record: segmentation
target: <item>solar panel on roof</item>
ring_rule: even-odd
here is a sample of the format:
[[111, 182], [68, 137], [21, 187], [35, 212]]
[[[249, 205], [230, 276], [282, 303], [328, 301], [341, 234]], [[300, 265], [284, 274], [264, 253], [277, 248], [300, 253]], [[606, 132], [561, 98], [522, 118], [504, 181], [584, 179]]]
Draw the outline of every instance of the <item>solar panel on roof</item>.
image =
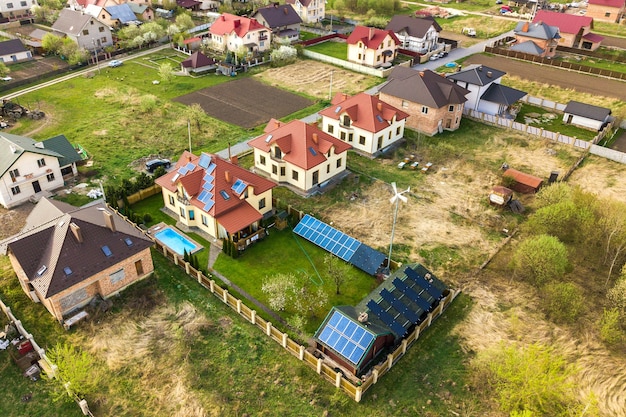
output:
[[382, 115], [376, 115], [376, 119], [381, 123], [383, 122], [383, 120], [381, 116]]
[[207, 201], [203, 208], [204, 211], [207, 212], [212, 208], [215, 203], [213, 200], [208, 200], [210, 201]]
[[238, 180], [233, 184], [232, 188], [233, 190], [236, 194], [240, 194], [244, 191], [247, 186], [247, 184], [241, 180], [240, 179], [236, 179]]
[[209, 164], [210, 164], [211, 160], [210, 156], [208, 154], [202, 153], [198, 162], [198, 166], [199, 166], [205, 169], [208, 168]]
[[381, 306], [377, 304], [374, 300], [370, 300], [367, 304], [368, 308], [395, 333], [400, 337], [404, 336], [406, 329], [395, 320], [393, 316], [392, 316], [384, 310], [383, 310]]
[[[394, 286], [404, 294], [412, 301], [419, 306], [421, 302], [421, 298], [417, 292], [412, 288], [408, 286], [405, 282], [397, 278], [395, 278], [393, 282]], [[416, 311], [416, 313], [420, 315], [427, 311], [419, 307], [423, 311]]]
[[423, 277], [411, 268], [407, 267], [404, 271], [408, 278], [412, 280], [434, 298], [439, 300], [442, 294], [442, 291], [435, 287]]
[[215, 169], [216, 168], [216, 164], [213, 162], [211, 162], [211, 163], [207, 169], [206, 168], [206, 173], [208, 174], [212, 174], [212, 173]]
[[386, 289], [383, 289], [380, 294], [383, 298], [393, 306], [398, 312], [412, 323], [414, 324], [419, 321], [419, 315], [413, 311], [410, 307], [397, 298], [390, 292]]
[[309, 149], [310, 153], [314, 156], [317, 156], [317, 152], [312, 148], [314, 147], [309, 147]]
[[177, 171], [179, 174], [184, 175], [189, 171], [186, 166], [182, 166], [184, 167], [180, 167]]
[[207, 183], [212, 183], [214, 179], [215, 178], [211, 175], [212, 174], [206, 173], [203, 178], [203, 180]]
[[211, 191], [214, 187], [215, 186], [211, 183], [205, 182], [202, 187], [203, 189], [207, 191]]
[[340, 311], [335, 311], [319, 334], [318, 339], [323, 343], [334, 350], [350, 362], [356, 365], [361, 361], [365, 353], [375, 337], [375, 335], [357, 324], [353, 321], [345, 316]]
[[194, 163], [190, 162], [184, 167], [186, 167], [188, 171], [193, 171], [195, 168], [196, 167]]

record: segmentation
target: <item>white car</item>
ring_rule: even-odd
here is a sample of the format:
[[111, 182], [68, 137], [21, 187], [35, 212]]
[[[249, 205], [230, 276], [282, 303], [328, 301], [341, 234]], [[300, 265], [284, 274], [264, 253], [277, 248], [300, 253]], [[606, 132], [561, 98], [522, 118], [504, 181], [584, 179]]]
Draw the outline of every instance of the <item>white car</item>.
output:
[[112, 68], [121, 66], [123, 63], [122, 61], [118, 60], [113, 60], [109, 62], [108, 66]]
[[12, 77], [8, 76], [4, 76], [6, 77], [1, 77], [0, 80], [5, 81], [11, 81], [12, 79]]

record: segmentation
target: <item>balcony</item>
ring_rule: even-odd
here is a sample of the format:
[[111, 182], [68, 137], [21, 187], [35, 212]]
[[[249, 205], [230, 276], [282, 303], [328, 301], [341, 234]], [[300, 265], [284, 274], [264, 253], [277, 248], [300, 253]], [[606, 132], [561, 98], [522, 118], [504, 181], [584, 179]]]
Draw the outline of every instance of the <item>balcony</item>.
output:
[[262, 239], [267, 235], [264, 228], [260, 228], [256, 231], [252, 231], [248, 228], [243, 230], [232, 236], [232, 240], [235, 244], [238, 250], [241, 251], [245, 250], [248, 247]]

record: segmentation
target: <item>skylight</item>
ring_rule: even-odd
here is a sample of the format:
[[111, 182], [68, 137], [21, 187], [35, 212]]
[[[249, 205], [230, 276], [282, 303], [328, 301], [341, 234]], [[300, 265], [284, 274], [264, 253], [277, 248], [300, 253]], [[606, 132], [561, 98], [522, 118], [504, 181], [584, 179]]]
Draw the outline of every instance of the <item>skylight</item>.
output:
[[272, 133], [271, 135], [270, 133], [265, 140], [266, 143], [269, 143], [273, 137]]
[[68, 276], [72, 274], [73, 272], [70, 267], [66, 267], [68, 266], [64, 267], [64, 272], [66, 276]]
[[180, 173], [176, 173], [172, 179], [171, 181], [174, 182], [180, 177]]
[[224, 199], [225, 200], [229, 200], [230, 198], [230, 197], [226, 191], [221, 189], [220, 194]]
[[102, 252], [104, 253], [106, 257], [110, 257], [112, 256], [112, 252], [108, 246], [106, 245], [105, 245], [101, 247]]
[[376, 119], [380, 122], [383, 123], [383, 119], [382, 119], [381, 115], [376, 115]]
[[339, 113], [341, 110], [341, 106], [337, 106], [335, 110], [335, 113]]
[[314, 147], [309, 147], [309, 149], [310, 153], [314, 156], [317, 156], [317, 152], [312, 148]]
[[127, 246], [131, 246], [133, 245], [133, 241], [128, 237], [127, 236], [124, 240], [124, 242], [125, 242]]
[[47, 267], [48, 266], [44, 265], [37, 271], [37, 275], [40, 276], [47, 270]]

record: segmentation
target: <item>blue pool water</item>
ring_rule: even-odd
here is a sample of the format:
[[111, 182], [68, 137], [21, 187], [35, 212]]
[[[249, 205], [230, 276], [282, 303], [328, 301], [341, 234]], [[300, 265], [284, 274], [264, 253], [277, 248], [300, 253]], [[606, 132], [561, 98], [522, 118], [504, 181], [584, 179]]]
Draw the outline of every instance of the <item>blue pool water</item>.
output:
[[175, 252], [180, 255], [184, 255], [185, 250], [189, 253], [191, 253], [198, 249], [197, 245], [196, 245], [178, 233], [174, 229], [168, 228], [163, 230], [156, 233], [154, 237], [160, 241], [165, 245]]

